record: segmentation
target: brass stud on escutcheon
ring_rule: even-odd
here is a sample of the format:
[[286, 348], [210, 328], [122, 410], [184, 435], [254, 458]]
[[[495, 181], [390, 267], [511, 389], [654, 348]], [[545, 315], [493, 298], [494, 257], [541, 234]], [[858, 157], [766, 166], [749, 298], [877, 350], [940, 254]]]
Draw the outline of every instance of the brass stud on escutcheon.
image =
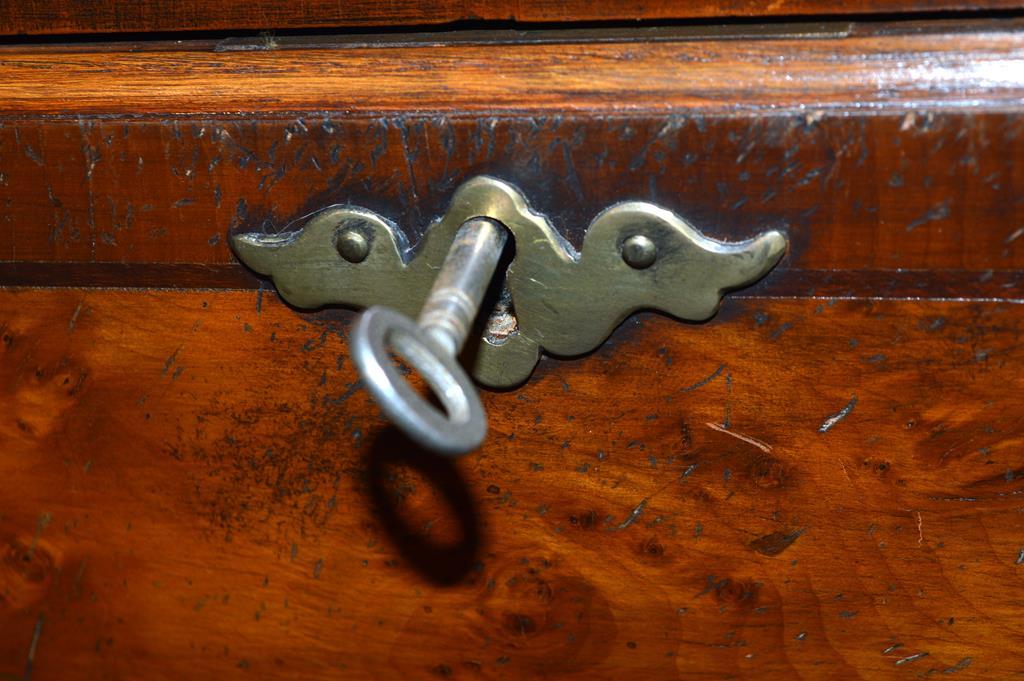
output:
[[339, 254], [347, 261], [351, 263], [360, 263], [368, 257], [370, 250], [370, 243], [366, 236], [354, 229], [349, 229], [340, 233], [336, 240], [336, 247]]
[[634, 235], [624, 240], [621, 251], [623, 259], [627, 264], [635, 269], [645, 269], [651, 266], [655, 262], [657, 255], [657, 247], [651, 239], [643, 235]]

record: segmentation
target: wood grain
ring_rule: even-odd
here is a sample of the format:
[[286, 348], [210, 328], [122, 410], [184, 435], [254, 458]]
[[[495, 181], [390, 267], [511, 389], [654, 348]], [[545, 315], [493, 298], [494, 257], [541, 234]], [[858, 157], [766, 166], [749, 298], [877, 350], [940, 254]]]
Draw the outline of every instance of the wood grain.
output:
[[701, 111], [841, 109], [858, 110], [885, 105], [1016, 106], [1024, 94], [1024, 31], [1013, 21], [947, 25], [946, 30], [855, 32], [848, 37], [683, 40], [489, 45], [477, 44], [290, 49], [212, 52], [186, 48], [133, 51], [60, 50], [50, 54], [32, 47], [10, 46], [0, 50], [0, 115], [163, 114], [215, 114], [233, 112], [446, 112], [613, 113]]
[[492, 430], [482, 451], [456, 461], [427, 459], [385, 430], [347, 358], [348, 313], [300, 314], [257, 292], [151, 292], [9, 289], [0, 292], [0, 386], [5, 407], [0, 418], [0, 673], [21, 679], [35, 638], [33, 678], [338, 677], [619, 679], [624, 678], [906, 678], [947, 672], [961, 679], [1013, 678], [1023, 672], [1021, 487], [1024, 435], [1021, 306], [1001, 303], [790, 300], [730, 301], [716, 321], [697, 327], [650, 315], [628, 323], [596, 354], [574, 361], [544, 360], [536, 377], [520, 391], [484, 394]]
[[476, 174], [491, 174], [512, 182], [577, 246], [592, 217], [616, 201], [641, 199], [668, 206], [717, 239], [740, 239], [773, 227], [789, 231], [792, 253], [756, 294], [1018, 299], [1024, 255], [1024, 179], [1014, 164], [1024, 153], [1020, 104], [1024, 95], [1024, 30], [1008, 21], [848, 28], [846, 38], [805, 37], [719, 38], [488, 46], [476, 44], [330, 48], [319, 46], [245, 52], [219, 52], [212, 43], [150, 44], [145, 49], [80, 47], [0, 47], [0, 283], [129, 286], [254, 286], [256, 281], [238, 269], [226, 243], [231, 230], [277, 232], [334, 202], [364, 206], [397, 222], [414, 243], [445, 206], [458, 183]]
[[[1022, 296], [1024, 30], [1010, 21], [848, 30], [835, 36], [349, 46], [297, 44], [243, 51], [218, 43], [0, 48], [0, 679], [127, 678], [518, 678], [573, 679], [1013, 678], [1024, 675], [1020, 587], [1024, 566], [1024, 440]], [[233, 261], [225, 237], [236, 230], [281, 231], [309, 212], [334, 203], [355, 203], [392, 218], [416, 240], [462, 180], [485, 172], [513, 181], [577, 245], [590, 218], [615, 201], [644, 198], [668, 206], [717, 238], [739, 239], [771, 226], [787, 228], [793, 245], [782, 268], [701, 326], [647, 314], [626, 322], [597, 353], [568, 361], [543, 360], [531, 382], [516, 391], [483, 394], [492, 430], [482, 450], [457, 461], [428, 457], [387, 427], [357, 379], [346, 345], [352, 312], [296, 312]], [[230, 1], [205, 9], [134, 4], [113, 21], [174, 28], [234, 16]], [[72, 13], [39, 20], [39, 30], [104, 30], [105, 10], [93, 8], [91, 29]], [[773, 9], [796, 14], [812, 0], [784, 0]], [[246, 7], [255, 26], [271, 11], [257, 1]], [[383, 4], [411, 21], [420, 5]], [[516, 3], [517, 20], [550, 5]], [[714, 11], [743, 13], [756, 5], [732, 3]]]
[[0, 31], [6, 34], [41, 34], [236, 29], [279, 29], [340, 26], [398, 26], [441, 24], [464, 21], [537, 22], [621, 21], [767, 16], [913, 12], [949, 10], [1020, 9], [1019, 0], [858, 0], [838, 3], [833, 0], [729, 0], [725, 2], [706, 0], [645, 0], [589, 2], [582, 0], [394, 0], [385, 3], [368, 0], [352, 0], [342, 3], [325, 0], [309, 0], [299, 3], [276, 0], [221, 0], [215, 3], [185, 0], [168, 3], [149, 3], [124, 0], [84, 3], [71, 0], [25, 0], [0, 4]]
[[239, 269], [227, 245], [229, 231], [275, 232], [301, 223], [301, 217], [332, 204], [348, 203], [374, 210], [397, 223], [414, 244], [434, 217], [443, 213], [458, 183], [484, 173], [512, 181], [577, 247], [593, 216], [619, 200], [649, 200], [674, 210], [714, 238], [739, 239], [780, 226], [791, 234], [791, 253], [756, 292], [765, 295], [806, 295], [811, 292], [840, 296], [1019, 298], [1024, 257], [1024, 178], [1016, 164], [1024, 154], [1024, 117], [1018, 112], [934, 108], [917, 110], [711, 115], [694, 112], [671, 114], [524, 116], [419, 115], [363, 116], [323, 113], [293, 116], [147, 119], [82, 117], [76, 120], [29, 118], [6, 121], [0, 138], [0, 283], [129, 286], [252, 286], [256, 281]]

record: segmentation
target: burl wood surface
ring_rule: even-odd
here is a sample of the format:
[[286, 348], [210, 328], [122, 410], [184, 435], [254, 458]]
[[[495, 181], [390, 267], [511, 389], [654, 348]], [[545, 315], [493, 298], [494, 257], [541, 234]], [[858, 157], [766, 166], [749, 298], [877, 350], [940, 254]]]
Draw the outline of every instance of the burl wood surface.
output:
[[283, 0], [177, 0], [173, 2], [146, 2], [135, 0], [107, 0], [88, 2], [77, 0], [6, 0], [0, 4], [0, 34], [49, 34], [157, 31], [265, 29], [434, 25], [470, 22], [634, 22], [642, 20], [660, 20], [801, 15], [821, 15], [968, 10], [1008, 10], [1021, 8], [1020, 0], [744, 0], [390, 0], [383, 2], [376, 0], [305, 0], [298, 2]]
[[492, 430], [482, 450], [456, 461], [429, 457], [386, 430], [358, 381], [345, 346], [351, 313], [298, 314], [270, 296], [249, 292], [148, 292], [8, 289], [0, 297], [2, 415], [0, 613], [0, 671], [20, 679], [34, 650], [32, 678], [552, 678], [914, 678], [943, 673], [983, 680], [1024, 674], [1022, 489], [1024, 429], [1020, 306], [1006, 303], [750, 299], [729, 302], [715, 322], [687, 326], [653, 315], [626, 324], [603, 349], [579, 361], [545, 361], [523, 389], [483, 395]]

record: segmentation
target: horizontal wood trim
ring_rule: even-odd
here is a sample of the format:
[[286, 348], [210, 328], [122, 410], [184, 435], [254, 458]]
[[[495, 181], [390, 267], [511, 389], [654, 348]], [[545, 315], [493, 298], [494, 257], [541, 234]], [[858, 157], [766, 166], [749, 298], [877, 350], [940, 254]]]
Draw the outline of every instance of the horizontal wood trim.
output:
[[221, 0], [215, 4], [198, 0], [178, 0], [172, 3], [150, 3], [127, 0], [109, 0], [87, 4], [70, 0], [22, 0], [0, 4], [0, 31], [6, 34], [40, 34], [199, 30], [275, 29], [359, 26], [398, 26], [443, 24], [462, 21], [537, 22], [625, 21], [739, 17], [1012, 9], [1021, 7], [1019, 0], [857, 0], [842, 2], [831, 0], [732, 0], [726, 3], [707, 0], [645, 0], [589, 2], [580, 0], [392, 0], [383, 3], [370, 0], [306, 0], [300, 4], [283, 0]]
[[622, 43], [474, 45], [332, 49], [282, 49], [215, 53], [191, 50], [103, 52], [62, 50], [49, 54], [30, 48], [9, 47], [0, 50], [0, 116], [37, 115], [221, 114], [231, 112], [397, 112], [401, 111], [544, 112], [734, 111], [748, 109], [787, 110], [915, 106], [1017, 106], [1024, 95], [1024, 31], [985, 26], [980, 30], [914, 33], [857, 34], [841, 39], [690, 40]]
[[[799, 270], [783, 266], [760, 282], [729, 297], [746, 298], [888, 299], [979, 300], [1024, 302], [1024, 271], [906, 270]], [[251, 272], [239, 264], [22, 262], [0, 262], [0, 287], [110, 288], [173, 289], [273, 289], [273, 282]]]
[[0, 286], [11, 287], [147, 288], [160, 288], [183, 289], [194, 288], [217, 289], [250, 289], [259, 288], [261, 284], [260, 278], [240, 264], [139, 263], [7, 262], [0, 262]]
[[647, 315], [625, 325], [602, 350], [575, 361], [543, 360], [533, 379], [517, 392], [483, 393], [492, 429], [482, 450], [458, 461], [427, 458], [383, 430], [378, 412], [359, 385], [345, 345], [350, 313], [301, 314], [258, 292], [164, 292], [0, 290], [0, 557], [0, 674], [22, 679], [29, 649], [35, 649], [32, 678], [326, 678], [335, 676], [425, 678], [709, 678], [766, 679], [927, 676], [973, 679], [1011, 678], [1021, 670], [1021, 502], [1024, 461], [1022, 306], [974, 303], [763, 301], [729, 305], [728, 318], [693, 326]]

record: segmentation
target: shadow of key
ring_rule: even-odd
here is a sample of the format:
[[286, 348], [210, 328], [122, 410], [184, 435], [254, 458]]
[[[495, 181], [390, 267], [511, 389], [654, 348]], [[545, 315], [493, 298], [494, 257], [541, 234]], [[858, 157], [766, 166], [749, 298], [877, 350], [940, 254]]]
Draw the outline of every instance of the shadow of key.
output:
[[[457, 584], [468, 575], [476, 563], [481, 542], [478, 510], [465, 479], [458, 470], [455, 459], [435, 454], [418, 446], [394, 427], [387, 427], [378, 434], [368, 452], [367, 468], [369, 489], [374, 513], [406, 564], [430, 582], [441, 586]], [[452, 524], [459, 528], [455, 541], [438, 540], [431, 537], [437, 516], [441, 516], [440, 525]], [[410, 501], [411, 494], [417, 497], [416, 509]], [[434, 497], [428, 501], [424, 499], [429, 493]], [[429, 489], [422, 489], [425, 482]]]

